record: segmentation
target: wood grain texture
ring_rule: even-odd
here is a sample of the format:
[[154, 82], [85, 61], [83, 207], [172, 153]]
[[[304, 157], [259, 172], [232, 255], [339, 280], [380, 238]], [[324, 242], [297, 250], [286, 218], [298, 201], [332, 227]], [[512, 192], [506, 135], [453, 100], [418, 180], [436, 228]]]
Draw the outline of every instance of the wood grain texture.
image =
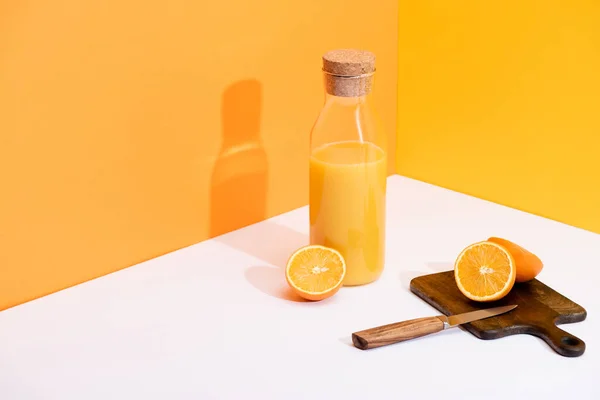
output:
[[395, 323], [389, 324], [353, 333], [352, 338], [355, 347], [364, 350], [383, 346], [408, 340], [438, 332], [444, 329], [444, 323], [439, 317], [426, 317]]
[[536, 279], [528, 282], [516, 284], [509, 294], [504, 298], [498, 301], [484, 304], [471, 301], [460, 292], [455, 283], [453, 271], [449, 271], [419, 277], [412, 279], [410, 287], [412, 292], [444, 314], [451, 315], [492, 307], [514, 304], [519, 305], [516, 309], [509, 313], [461, 325], [466, 330], [481, 339], [487, 340], [496, 339], [515, 334], [528, 334], [536, 336], [544, 340], [551, 348], [559, 354], [567, 357], [574, 357], [581, 356], [585, 351], [585, 343], [580, 339], [560, 329], [555, 325], [584, 321], [587, 315], [585, 309]]

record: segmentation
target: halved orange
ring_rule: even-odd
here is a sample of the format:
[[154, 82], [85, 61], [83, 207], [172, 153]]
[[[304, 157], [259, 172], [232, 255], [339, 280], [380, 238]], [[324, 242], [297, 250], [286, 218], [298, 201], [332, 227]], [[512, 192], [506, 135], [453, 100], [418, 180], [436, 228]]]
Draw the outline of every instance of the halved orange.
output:
[[483, 241], [467, 246], [460, 254], [456, 260], [454, 268], [455, 280], [460, 291], [471, 300], [482, 302], [498, 300], [507, 295], [514, 286], [516, 275], [516, 266], [514, 258], [506, 248], [493, 242]]
[[346, 266], [344, 258], [337, 250], [319, 245], [310, 245], [301, 248], [292, 254], [287, 263], [286, 270], [286, 279], [291, 288], [300, 296], [308, 300], [317, 301], [330, 297], [336, 293], [340, 288], [346, 273]]

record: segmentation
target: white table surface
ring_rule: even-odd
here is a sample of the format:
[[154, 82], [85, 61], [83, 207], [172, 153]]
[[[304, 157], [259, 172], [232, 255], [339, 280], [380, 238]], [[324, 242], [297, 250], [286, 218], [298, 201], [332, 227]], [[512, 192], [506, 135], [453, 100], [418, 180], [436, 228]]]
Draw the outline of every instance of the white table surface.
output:
[[[410, 179], [392, 175], [389, 180], [386, 271], [375, 284], [343, 289], [335, 296], [323, 302], [300, 302], [288, 293], [282, 267], [291, 251], [307, 243], [307, 207], [169, 254], [19, 306], [0, 313], [0, 400], [42, 399], [81, 400], [108, 399], [354, 399], [600, 399], [599, 319], [600, 235]], [[526, 334], [485, 342], [462, 330], [454, 329], [421, 339], [363, 352], [351, 346], [350, 334], [354, 331], [404, 319], [440, 314], [408, 290], [411, 277], [450, 269], [456, 255], [466, 245], [493, 235], [508, 238], [536, 252], [546, 264], [539, 279], [587, 309], [588, 317], [584, 322], [561, 326], [587, 343], [586, 353], [577, 359], [556, 355], [542, 340]]]

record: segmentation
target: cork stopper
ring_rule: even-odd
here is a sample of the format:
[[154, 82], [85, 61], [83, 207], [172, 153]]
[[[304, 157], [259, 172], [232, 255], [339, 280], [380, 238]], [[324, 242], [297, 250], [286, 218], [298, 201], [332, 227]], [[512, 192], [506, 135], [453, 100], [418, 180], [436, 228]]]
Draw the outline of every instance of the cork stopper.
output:
[[371, 52], [363, 50], [349, 49], [338, 49], [327, 52], [323, 56], [323, 70], [325, 74], [325, 84], [327, 93], [335, 96], [348, 97], [354, 97], [363, 96], [371, 92], [373, 80], [373, 75], [375, 71], [375, 55]]

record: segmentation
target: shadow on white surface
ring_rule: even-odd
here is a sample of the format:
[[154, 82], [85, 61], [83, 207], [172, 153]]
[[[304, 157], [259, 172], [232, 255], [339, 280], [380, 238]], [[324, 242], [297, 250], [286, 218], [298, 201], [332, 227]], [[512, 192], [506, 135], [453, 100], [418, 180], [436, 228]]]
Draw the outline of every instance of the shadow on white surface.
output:
[[426, 275], [423, 271], [411, 270], [400, 271], [400, 280], [402, 285], [405, 289], [410, 291], [410, 282], [415, 278], [419, 276]]
[[271, 265], [251, 266], [245, 270], [245, 277], [247, 281], [260, 291], [283, 300], [301, 302], [305, 300], [294, 294], [286, 283], [284, 269], [290, 255], [299, 248], [308, 244], [309, 239], [307, 235], [268, 220], [216, 238], [214, 239], [244, 253]]
[[215, 238], [214, 239], [235, 249], [243, 252], [264, 262], [280, 268], [284, 268], [290, 255], [299, 248], [308, 244], [309, 239], [307, 235], [292, 229], [267, 220]]
[[304, 302], [307, 301], [297, 295], [290, 289], [285, 280], [284, 272], [283, 268], [264, 266], [254, 266], [245, 270], [245, 277], [247, 281], [260, 291], [283, 300], [298, 302]]
[[402, 285], [405, 289], [410, 291], [410, 283], [414, 278], [425, 275], [453, 270], [453, 263], [449, 262], [427, 262], [426, 265], [430, 272], [428, 272], [417, 270], [404, 270], [400, 272], [400, 280]]
[[346, 345], [356, 349], [357, 350], [353, 344], [351, 335], [347, 335], [349, 336], [346, 336], [339, 338], [339, 341]]
[[[530, 341], [534, 341], [535, 345], [532, 342], [532, 346], [540, 346], [544, 348], [544, 350], [540, 350], [540, 352], [544, 351], [551, 353], [559, 359], [563, 359], [567, 358], [562, 356], [551, 348], [547, 342], [541, 338], [534, 335], [526, 334], [520, 334], [518, 335], [511, 335], [501, 338], [493, 340], [509, 340], [513, 337], [518, 336], [528, 336]], [[563, 325], [558, 326], [562, 329], [568, 330]], [[580, 357], [585, 357], [585, 352], [584, 354]], [[569, 324], [564, 324], [565, 326]], [[575, 358], [580, 358], [579, 356]], [[582, 339], [584, 342], [586, 341]]]
[[433, 273], [449, 271], [454, 269], [454, 263], [452, 262], [427, 262], [426, 264], [429, 270], [430, 269]]

